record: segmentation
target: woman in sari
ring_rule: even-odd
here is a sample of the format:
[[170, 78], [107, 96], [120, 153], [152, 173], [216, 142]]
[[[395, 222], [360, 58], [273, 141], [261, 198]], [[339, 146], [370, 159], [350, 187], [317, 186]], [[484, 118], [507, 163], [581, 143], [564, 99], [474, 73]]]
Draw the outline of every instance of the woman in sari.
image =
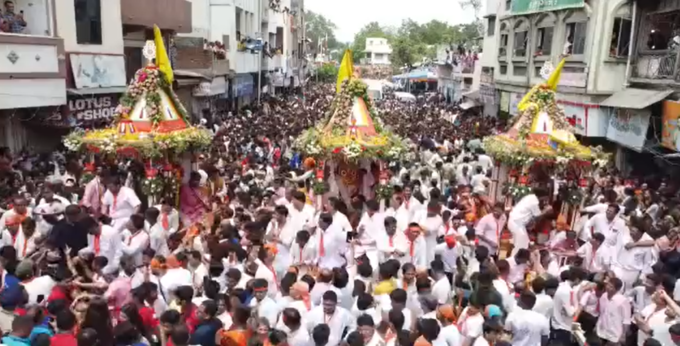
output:
[[199, 173], [195, 172], [191, 172], [188, 183], [182, 186], [180, 193], [180, 209], [181, 217], [185, 228], [189, 226], [202, 221], [205, 215], [211, 208], [206, 196], [200, 187], [200, 183], [201, 177]]
[[251, 309], [245, 306], [237, 306], [234, 310], [232, 318], [233, 323], [229, 329], [221, 329], [216, 335], [216, 345], [223, 346], [247, 346], [249, 338], [253, 335], [252, 331], [248, 324], [248, 321], [251, 315]]

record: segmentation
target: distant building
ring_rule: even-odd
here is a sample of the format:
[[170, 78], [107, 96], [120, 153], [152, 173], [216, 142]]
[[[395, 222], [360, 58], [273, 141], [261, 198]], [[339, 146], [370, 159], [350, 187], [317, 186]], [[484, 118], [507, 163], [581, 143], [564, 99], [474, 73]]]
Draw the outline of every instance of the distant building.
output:
[[370, 37], [366, 39], [366, 44], [365, 51], [368, 64], [375, 65], [390, 65], [390, 58], [392, 51], [392, 49], [388, 42], [386, 38], [370, 38]]

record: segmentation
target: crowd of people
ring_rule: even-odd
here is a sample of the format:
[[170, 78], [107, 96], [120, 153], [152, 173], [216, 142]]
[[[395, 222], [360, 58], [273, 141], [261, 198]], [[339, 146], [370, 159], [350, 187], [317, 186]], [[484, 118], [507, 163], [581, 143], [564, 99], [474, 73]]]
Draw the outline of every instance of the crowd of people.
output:
[[[354, 195], [349, 202], [333, 196], [320, 205], [312, 196], [313, 168], [296, 152], [292, 141], [305, 129], [324, 119], [333, 97], [333, 85], [313, 85], [300, 94], [263, 98], [263, 103], [201, 124], [214, 130], [215, 142], [181, 190], [179, 201], [168, 197], [150, 206], [134, 177], [144, 177], [136, 162], [97, 162], [96, 177], [82, 184], [82, 157], [63, 152], [44, 154], [0, 152], [1, 239], [0, 343], [11, 346], [46, 345], [160, 345], [245, 346], [268, 345], [313, 346], [458, 346], [575, 344], [581, 334], [589, 345], [680, 345], [680, 284], [675, 287], [680, 265], [677, 184], [661, 176], [631, 181], [610, 170], [594, 179], [580, 220], [571, 227], [557, 213], [560, 195], [539, 187], [509, 208], [489, 195], [494, 161], [481, 148], [482, 137], [501, 132], [507, 124], [432, 99], [403, 104], [390, 96], [376, 102], [380, 122], [408, 140], [410, 150], [404, 162], [389, 162], [394, 196], [382, 202], [365, 193]], [[502, 234], [509, 231], [515, 244], [511, 251], [502, 244]], [[536, 230], [548, 227], [548, 237], [534, 237]]]

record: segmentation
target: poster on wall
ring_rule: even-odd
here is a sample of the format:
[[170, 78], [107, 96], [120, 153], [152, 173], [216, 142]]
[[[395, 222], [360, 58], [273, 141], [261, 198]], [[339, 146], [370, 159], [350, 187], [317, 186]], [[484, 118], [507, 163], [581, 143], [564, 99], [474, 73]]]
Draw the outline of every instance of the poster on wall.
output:
[[500, 106], [500, 110], [507, 113], [509, 112], [510, 97], [510, 93], [506, 92], [501, 92]]
[[638, 110], [632, 109], [617, 108], [611, 117], [607, 131], [607, 139], [620, 144], [636, 151], [641, 152], [645, 142], [649, 124], [649, 120], [651, 112], [647, 109]]
[[663, 101], [663, 110], [662, 115], [663, 115], [662, 138], [662, 146], [672, 150], [680, 151], [680, 124], [678, 124], [680, 113], [680, 102], [676, 101]]
[[124, 56], [119, 56], [92, 54], [70, 54], [69, 57], [75, 85], [77, 89], [90, 88], [98, 88], [126, 86], [126, 77], [125, 60]]
[[509, 105], [510, 110], [509, 113], [514, 116], [519, 114], [518, 106], [522, 99], [524, 95], [517, 93], [510, 93], [510, 107]]

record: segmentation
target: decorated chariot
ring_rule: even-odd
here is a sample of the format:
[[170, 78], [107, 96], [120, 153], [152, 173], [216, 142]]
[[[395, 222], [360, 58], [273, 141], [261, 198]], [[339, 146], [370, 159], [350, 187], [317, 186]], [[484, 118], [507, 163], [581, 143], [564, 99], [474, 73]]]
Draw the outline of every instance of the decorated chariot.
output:
[[[496, 165], [493, 172], [490, 194], [495, 200], [505, 200], [507, 210], [520, 199], [531, 192], [532, 188], [542, 186], [553, 192], [558, 181], [562, 182], [559, 187], [559, 220], [566, 222], [572, 230], [577, 219], [593, 172], [609, 163], [609, 156], [599, 147], [592, 147], [581, 145], [575, 136], [562, 108], [557, 104], [556, 91], [565, 61], [563, 59], [555, 69], [547, 62], [540, 73], [547, 82], [535, 86], [527, 93], [518, 105], [519, 114], [510, 129], [505, 133], [485, 138], [483, 144], [485, 151], [494, 158]], [[533, 234], [535, 242], [541, 243], [547, 239], [547, 233]], [[507, 234], [502, 244], [508, 245]]]
[[343, 59], [338, 78], [338, 91], [324, 120], [316, 126], [305, 131], [296, 139], [295, 147], [314, 162], [316, 176], [313, 191], [320, 205], [324, 196], [341, 197], [349, 206], [352, 197], [361, 194], [368, 198], [375, 197], [383, 200], [393, 195], [388, 183], [389, 175], [386, 162], [399, 159], [405, 152], [405, 146], [401, 138], [383, 126], [378, 113], [369, 97], [367, 86], [354, 72], [349, 49]]
[[186, 154], [200, 151], [211, 145], [212, 133], [205, 129], [192, 126], [188, 121], [188, 113], [172, 89], [173, 75], [158, 28], [155, 28], [156, 40], [146, 42], [143, 52], [149, 63], [136, 72], [115, 111], [115, 120], [113, 126], [103, 129], [85, 131], [77, 130], [66, 136], [64, 140], [65, 146], [71, 151], [84, 151], [90, 153], [90, 160], [85, 166], [85, 180], [93, 178], [95, 154], [111, 159], [122, 156], [141, 161], [145, 168], [145, 178], [141, 183], [142, 191], [151, 203], [157, 203], [159, 198], [172, 198], [177, 202], [184, 172], [192, 167], [183, 167], [183, 163], [190, 159]]

